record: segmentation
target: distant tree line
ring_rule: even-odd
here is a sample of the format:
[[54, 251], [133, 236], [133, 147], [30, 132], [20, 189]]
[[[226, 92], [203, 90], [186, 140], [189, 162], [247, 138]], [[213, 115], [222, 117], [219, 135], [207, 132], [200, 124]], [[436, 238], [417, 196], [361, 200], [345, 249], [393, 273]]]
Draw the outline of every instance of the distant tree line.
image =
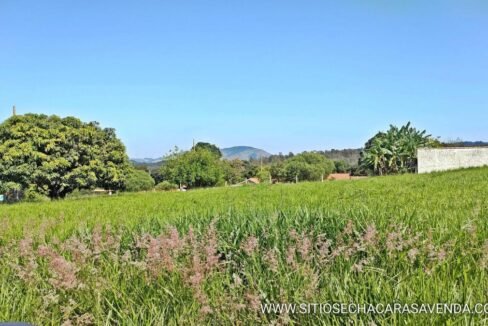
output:
[[163, 164], [159, 166], [135, 166], [130, 163], [124, 146], [111, 128], [101, 128], [97, 122], [85, 123], [74, 117], [63, 118], [38, 114], [27, 114], [9, 118], [0, 125], [0, 194], [28, 200], [41, 200], [45, 198], [63, 198], [75, 191], [89, 190], [97, 187], [117, 191], [171, 190], [183, 187], [194, 188], [238, 184], [251, 177], [267, 183], [284, 182], [321, 181], [333, 172], [369, 175], [381, 175], [414, 172], [417, 164], [416, 152], [419, 147], [443, 146], [440, 142], [423, 131], [413, 128], [409, 123], [401, 127], [391, 126], [386, 132], [379, 132], [367, 142], [362, 150], [353, 149], [280, 154], [257, 160], [223, 160], [221, 150], [214, 144], [200, 142], [187, 151], [182, 151], [177, 148], [164, 157]]

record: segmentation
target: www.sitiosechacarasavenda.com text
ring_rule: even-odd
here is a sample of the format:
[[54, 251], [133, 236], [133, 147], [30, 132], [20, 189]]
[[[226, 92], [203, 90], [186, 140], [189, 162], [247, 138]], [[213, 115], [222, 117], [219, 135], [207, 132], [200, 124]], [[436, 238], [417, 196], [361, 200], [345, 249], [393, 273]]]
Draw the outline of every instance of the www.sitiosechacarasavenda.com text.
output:
[[333, 314], [337, 315], [354, 314], [374, 314], [378, 315], [393, 314], [474, 314], [481, 315], [488, 314], [488, 303], [479, 303], [471, 305], [452, 303], [446, 303], [424, 304], [420, 303], [404, 304], [400, 303], [382, 304], [365, 304], [343, 303], [270, 303], [261, 305], [261, 312], [265, 314]]

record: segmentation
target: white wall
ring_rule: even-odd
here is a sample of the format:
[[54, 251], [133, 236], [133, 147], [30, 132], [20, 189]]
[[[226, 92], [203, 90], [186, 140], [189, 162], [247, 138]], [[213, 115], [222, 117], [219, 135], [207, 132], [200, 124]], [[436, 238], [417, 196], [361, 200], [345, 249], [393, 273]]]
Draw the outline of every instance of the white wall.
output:
[[417, 155], [418, 159], [418, 173], [427, 173], [435, 171], [442, 171], [461, 168], [476, 167], [488, 165], [488, 147], [468, 147], [466, 148], [440, 148], [428, 149], [426, 148], [418, 149]]

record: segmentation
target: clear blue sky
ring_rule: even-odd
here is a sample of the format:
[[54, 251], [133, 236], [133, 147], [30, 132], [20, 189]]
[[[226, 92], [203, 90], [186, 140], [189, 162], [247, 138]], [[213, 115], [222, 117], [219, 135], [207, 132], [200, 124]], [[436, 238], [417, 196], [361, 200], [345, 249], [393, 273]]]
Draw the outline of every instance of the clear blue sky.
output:
[[86, 121], [98, 121], [104, 126], [116, 128], [132, 157], [154, 157], [162, 155], [175, 145], [187, 149], [194, 138], [215, 143], [222, 147], [237, 145], [252, 145], [275, 153], [318, 149], [359, 147], [378, 130], [386, 129], [390, 123], [401, 124], [410, 120], [416, 126], [444, 139], [488, 140], [488, 0], [403, 1], [385, 0], [338, 1], [188, 0], [160, 1], [86, 0], [80, 1], [0, 0], [0, 120], [9, 117], [13, 103], [20, 113], [33, 112], [77, 116]]

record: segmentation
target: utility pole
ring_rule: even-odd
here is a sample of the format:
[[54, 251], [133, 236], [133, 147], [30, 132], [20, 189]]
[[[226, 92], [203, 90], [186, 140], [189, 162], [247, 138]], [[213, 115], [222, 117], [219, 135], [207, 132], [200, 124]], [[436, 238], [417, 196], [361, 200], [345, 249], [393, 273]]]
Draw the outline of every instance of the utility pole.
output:
[[15, 104], [12, 109], [12, 116], [16, 116], [16, 109]]

